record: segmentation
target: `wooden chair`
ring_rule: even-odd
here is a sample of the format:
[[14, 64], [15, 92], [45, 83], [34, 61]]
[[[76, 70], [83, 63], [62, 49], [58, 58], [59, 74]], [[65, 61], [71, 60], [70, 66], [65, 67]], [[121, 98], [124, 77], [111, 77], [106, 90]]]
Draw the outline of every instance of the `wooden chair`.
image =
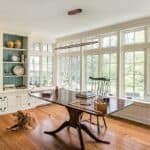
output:
[[[96, 95], [104, 98], [107, 97], [108, 92], [110, 83], [110, 79], [103, 77], [96, 78], [94, 77], [89, 77], [90, 83], [90, 91], [91, 91], [96, 94]], [[100, 114], [96, 115], [97, 119], [97, 129], [99, 134], [100, 132], [100, 128], [99, 117], [102, 117], [104, 124], [105, 128], [107, 128], [107, 125], [105, 119], [105, 115], [98, 115]], [[90, 123], [92, 123], [92, 116], [90, 113]]]

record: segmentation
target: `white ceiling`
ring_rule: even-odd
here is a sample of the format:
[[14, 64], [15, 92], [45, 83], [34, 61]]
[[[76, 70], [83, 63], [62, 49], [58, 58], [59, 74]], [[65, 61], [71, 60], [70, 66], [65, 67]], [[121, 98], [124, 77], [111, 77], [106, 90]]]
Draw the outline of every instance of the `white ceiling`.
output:
[[[46, 34], [52, 37], [57, 37], [74, 33], [84, 31], [103, 26], [129, 20], [146, 16], [150, 16], [150, 0], [0, 0], [0, 27], [5, 29], [22, 31], [25, 32], [41, 33]], [[67, 11], [71, 9], [75, 9], [76, 8], [83, 8], [83, 13], [75, 16], [68, 16]]]

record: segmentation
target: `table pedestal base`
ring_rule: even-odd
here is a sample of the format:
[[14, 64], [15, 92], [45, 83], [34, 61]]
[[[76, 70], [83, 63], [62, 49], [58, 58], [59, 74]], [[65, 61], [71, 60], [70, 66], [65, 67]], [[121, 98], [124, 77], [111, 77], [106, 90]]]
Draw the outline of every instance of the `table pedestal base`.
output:
[[85, 149], [84, 144], [83, 138], [82, 134], [81, 129], [84, 131], [92, 138], [96, 141], [99, 142], [106, 144], [110, 144], [110, 142], [108, 141], [104, 141], [95, 136], [87, 127], [87, 126], [83, 124], [80, 122], [80, 118], [83, 112], [84, 111], [82, 111], [72, 108], [67, 107], [67, 109], [69, 113], [70, 118], [69, 121], [65, 121], [60, 127], [53, 131], [45, 131], [44, 133], [49, 135], [53, 135], [66, 127], [73, 127], [77, 129], [80, 141], [81, 149], [83, 150]]

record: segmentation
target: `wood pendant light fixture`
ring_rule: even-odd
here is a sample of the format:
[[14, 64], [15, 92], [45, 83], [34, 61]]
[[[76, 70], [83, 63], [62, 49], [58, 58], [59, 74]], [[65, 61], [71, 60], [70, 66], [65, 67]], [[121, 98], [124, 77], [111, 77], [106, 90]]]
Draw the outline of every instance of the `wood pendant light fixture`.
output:
[[68, 15], [74, 15], [78, 14], [82, 12], [82, 9], [78, 8], [79, 9], [76, 9], [68, 11]]

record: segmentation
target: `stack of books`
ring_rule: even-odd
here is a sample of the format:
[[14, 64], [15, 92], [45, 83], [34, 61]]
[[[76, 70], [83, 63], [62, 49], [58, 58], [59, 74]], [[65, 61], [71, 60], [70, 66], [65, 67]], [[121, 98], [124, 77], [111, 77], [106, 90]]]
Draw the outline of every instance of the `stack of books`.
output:
[[93, 92], [89, 91], [82, 91], [84, 92], [80, 92], [76, 93], [76, 97], [78, 98], [82, 98], [86, 99], [95, 97], [96, 96]]

